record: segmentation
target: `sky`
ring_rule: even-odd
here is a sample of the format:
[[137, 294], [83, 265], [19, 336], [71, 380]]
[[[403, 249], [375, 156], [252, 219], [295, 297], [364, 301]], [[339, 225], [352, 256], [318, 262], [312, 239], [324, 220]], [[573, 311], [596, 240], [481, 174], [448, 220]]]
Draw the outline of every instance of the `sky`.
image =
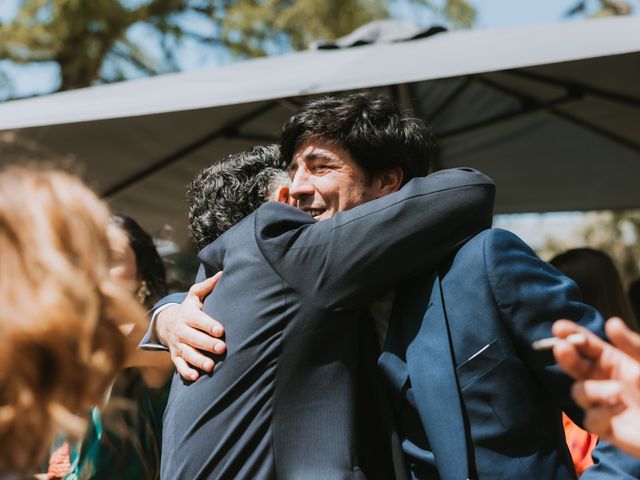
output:
[[[562, 20], [563, 14], [574, 4], [576, 0], [468, 0], [477, 10], [477, 19], [474, 28], [496, 28], [547, 23], [554, 23]], [[416, 12], [408, 6], [408, 2], [400, 0], [397, 10], [400, 16], [409, 19], [414, 18]], [[425, 18], [418, 18], [420, 22], [425, 21]]]
[[476, 28], [496, 28], [549, 23], [554, 23], [560, 21], [564, 21], [563, 17], [566, 12], [575, 4], [575, 0], [479, 0], [473, 4], [477, 5], [478, 16]]

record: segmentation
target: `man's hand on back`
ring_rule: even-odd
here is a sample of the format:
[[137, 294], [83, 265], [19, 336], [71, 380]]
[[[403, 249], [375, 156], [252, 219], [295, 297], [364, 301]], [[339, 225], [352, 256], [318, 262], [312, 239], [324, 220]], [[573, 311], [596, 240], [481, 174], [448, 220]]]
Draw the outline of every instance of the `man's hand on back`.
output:
[[213, 290], [223, 272], [220, 272], [214, 276], [191, 287], [186, 298], [181, 304], [168, 307], [159, 313], [156, 319], [156, 331], [160, 341], [169, 348], [172, 360], [178, 372], [184, 378], [193, 381], [199, 379], [199, 372], [191, 367], [196, 367], [204, 371], [209, 372], [213, 370], [214, 364], [213, 360], [203, 354], [200, 350], [211, 352], [218, 354], [224, 353], [226, 345], [220, 338], [225, 333], [221, 324], [201, 311], [204, 298]]

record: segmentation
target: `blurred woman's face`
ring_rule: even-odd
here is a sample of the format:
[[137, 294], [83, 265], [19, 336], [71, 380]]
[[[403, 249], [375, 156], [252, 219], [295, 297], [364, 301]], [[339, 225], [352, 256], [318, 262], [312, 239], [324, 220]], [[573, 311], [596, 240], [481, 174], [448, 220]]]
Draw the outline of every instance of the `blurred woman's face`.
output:
[[135, 254], [130, 246], [128, 238], [126, 234], [122, 229], [115, 225], [110, 224], [107, 232], [113, 253], [112, 265], [110, 269], [110, 273], [112, 277], [124, 283], [126, 287], [132, 292], [136, 291], [138, 287], [136, 263]]

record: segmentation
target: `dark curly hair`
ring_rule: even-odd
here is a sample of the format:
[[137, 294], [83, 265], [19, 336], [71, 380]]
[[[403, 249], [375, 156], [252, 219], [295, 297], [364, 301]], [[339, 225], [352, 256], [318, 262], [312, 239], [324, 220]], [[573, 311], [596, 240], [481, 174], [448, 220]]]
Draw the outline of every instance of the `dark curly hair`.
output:
[[422, 120], [410, 117], [408, 113], [388, 98], [369, 92], [363, 92], [341, 97], [327, 97], [308, 103], [284, 125], [281, 138], [281, 148], [282, 156], [286, 163], [290, 163], [296, 150], [312, 139], [320, 139], [333, 141], [348, 151], [356, 163], [371, 177], [378, 172], [400, 166], [404, 172], [403, 184], [418, 176], [425, 176], [428, 172], [430, 162], [435, 150], [435, 138], [428, 127]]
[[282, 159], [277, 145], [254, 146], [242, 152], [229, 155], [222, 160], [198, 173], [187, 189], [186, 197], [189, 208], [189, 229], [196, 247], [200, 249], [212, 242], [223, 233], [267, 201], [279, 182], [285, 179], [286, 165]]

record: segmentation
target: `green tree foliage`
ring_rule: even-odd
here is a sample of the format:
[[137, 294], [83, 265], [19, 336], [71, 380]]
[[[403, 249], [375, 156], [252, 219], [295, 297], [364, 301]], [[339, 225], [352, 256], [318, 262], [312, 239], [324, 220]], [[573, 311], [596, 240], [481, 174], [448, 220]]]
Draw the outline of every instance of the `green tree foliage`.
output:
[[598, 220], [585, 227], [582, 233], [586, 244], [591, 245], [604, 251], [612, 257], [618, 268], [624, 281], [629, 281], [637, 278], [640, 273], [638, 262], [640, 258], [640, 211], [634, 210], [629, 211], [607, 212], [602, 212]]
[[313, 0], [273, 0], [255, 1], [238, 1], [228, 6], [223, 24], [222, 37], [225, 44], [235, 53], [248, 56], [260, 56], [270, 51], [302, 50], [310, 43], [317, 40], [332, 40], [349, 33], [359, 26], [375, 19], [386, 18], [388, 14], [384, 0], [327, 0], [320, 2]]
[[597, 17], [627, 15], [632, 13], [635, 1], [633, 0], [595, 0], [591, 1], [585, 0], [579, 0], [566, 12], [566, 16], [570, 17], [577, 16]]
[[[252, 0], [232, 2], [227, 8], [225, 18], [222, 25], [222, 40], [233, 52], [248, 56], [260, 56], [272, 51], [302, 50], [312, 42], [320, 40], [333, 40], [349, 33], [359, 26], [376, 19], [392, 17], [391, 8], [394, 2], [387, 0]], [[467, 0], [448, 0], [444, 2], [436, 2], [432, 0], [412, 0], [408, 2], [416, 9], [425, 9], [433, 13], [435, 18], [442, 19], [454, 28], [470, 28], [475, 20], [475, 10]]]
[[[455, 27], [471, 27], [476, 13], [468, 0], [173, 0], [18, 0], [18, 15], [0, 26], [0, 59], [19, 64], [53, 62], [58, 65], [60, 73], [59, 91], [124, 79], [134, 74], [151, 75], [180, 69], [176, 57], [176, 46], [187, 37], [203, 45], [220, 47], [237, 56], [250, 57], [303, 49], [311, 42], [333, 40], [372, 20], [391, 17], [392, 3], [401, 1], [426, 10]], [[142, 41], [131, 35], [132, 29], [143, 25], [150, 34]], [[210, 26], [206, 35], [191, 25], [204, 23]]]
[[[56, 62], [60, 69], [60, 89], [65, 90], [89, 85], [99, 80], [106, 81], [119, 79], [119, 72], [113, 73], [109, 79], [102, 70], [103, 63], [111, 59], [122, 59], [147, 74], [158, 73], [160, 66], [154, 63], [141, 46], [133, 42], [127, 34], [130, 27], [138, 23], [143, 22], [153, 27], [164, 37], [182, 35], [182, 29], [173, 21], [176, 15], [192, 12], [210, 17], [214, 10], [213, 5], [187, 0], [153, 0], [134, 6], [135, 2], [116, 0], [22, 0], [17, 15], [12, 21], [0, 26], [0, 58], [23, 64], [38, 62]], [[170, 50], [166, 49], [164, 59], [171, 60]]]

